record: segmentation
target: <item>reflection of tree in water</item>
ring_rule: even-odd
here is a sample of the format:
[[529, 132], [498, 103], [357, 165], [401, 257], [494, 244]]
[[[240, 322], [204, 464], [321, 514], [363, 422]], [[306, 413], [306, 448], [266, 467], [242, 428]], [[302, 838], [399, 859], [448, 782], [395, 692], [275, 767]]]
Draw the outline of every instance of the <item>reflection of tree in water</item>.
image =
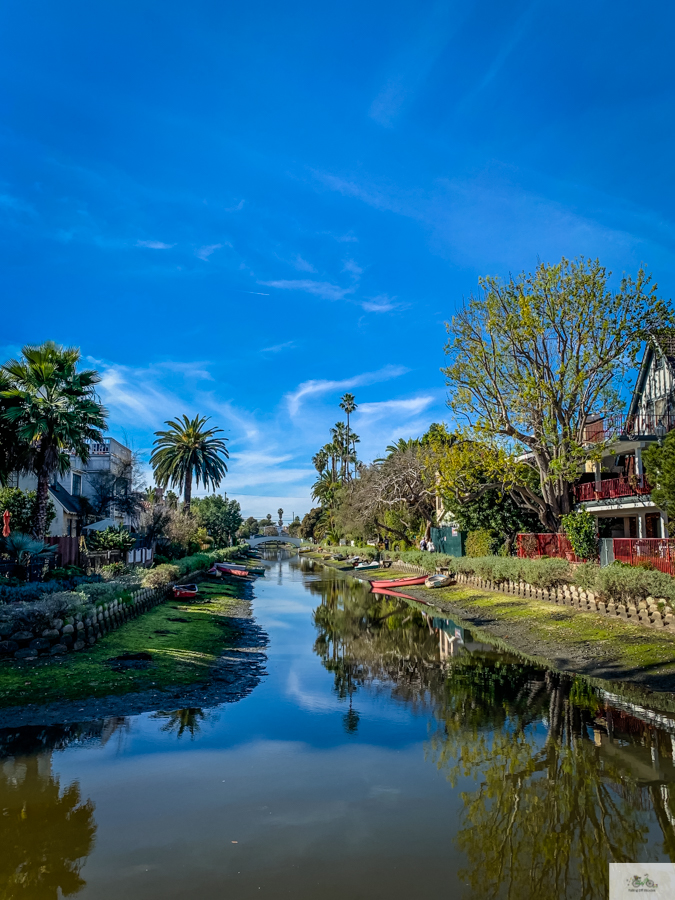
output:
[[72, 896], [86, 884], [80, 876], [81, 865], [93, 848], [96, 827], [93, 815], [94, 805], [90, 800], [82, 801], [77, 781], [62, 790], [58, 779], [51, 771], [51, 753], [38, 756], [9, 759], [0, 764], [0, 896], [9, 900], [29, 897], [33, 900], [55, 900], [59, 895]]
[[178, 739], [181, 738], [185, 732], [189, 733], [192, 740], [201, 729], [201, 722], [208, 719], [209, 715], [200, 708], [187, 708], [170, 711], [159, 711], [153, 715], [153, 718], [166, 718], [168, 721], [160, 728], [164, 732], [175, 732]]
[[[427, 753], [455, 785], [459, 777], [473, 779], [479, 787], [461, 794], [464, 805], [456, 840], [468, 863], [458, 875], [470, 898], [606, 898], [609, 863], [651, 858], [675, 859], [674, 744], [668, 733], [600, 701], [596, 692], [581, 679], [563, 676], [482, 647], [444, 659], [431, 620], [402, 601], [366, 593], [360, 584], [352, 585], [336, 580], [311, 583], [309, 588], [322, 596], [313, 618], [319, 631], [314, 648], [327, 669], [334, 673], [336, 693], [346, 699], [363, 684], [387, 688], [394, 697], [429, 711], [437, 722]], [[648, 837], [654, 815], [664, 839], [660, 848]]]

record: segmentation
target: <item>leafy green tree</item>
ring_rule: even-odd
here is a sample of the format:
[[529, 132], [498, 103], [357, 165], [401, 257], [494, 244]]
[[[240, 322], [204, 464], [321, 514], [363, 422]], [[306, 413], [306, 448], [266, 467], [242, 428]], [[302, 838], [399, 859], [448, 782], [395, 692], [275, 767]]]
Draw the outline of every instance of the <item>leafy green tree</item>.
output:
[[218, 488], [227, 471], [227, 466], [224, 460], [230, 457], [226, 445], [227, 438], [215, 437], [223, 430], [218, 428], [204, 429], [208, 417], [196, 416], [191, 420], [184, 414], [176, 420], [170, 420], [165, 423], [169, 426], [169, 431], [156, 432], [155, 449], [150, 460], [157, 484], [164, 488], [170, 484], [183, 491], [184, 501], [184, 513], [188, 514], [191, 507], [192, 484], [193, 476], [198, 487], [202, 482], [206, 488]]
[[101, 432], [106, 423], [107, 412], [97, 399], [94, 388], [100, 381], [100, 375], [94, 370], [77, 370], [81, 352], [76, 348], [65, 348], [48, 341], [38, 346], [24, 346], [20, 359], [4, 363], [2, 370], [9, 385], [0, 395], [8, 404], [2, 415], [14, 428], [19, 442], [27, 448], [21, 465], [37, 475], [37, 502], [32, 531], [37, 538], [44, 538], [47, 532], [48, 487], [51, 479], [57, 471], [63, 474], [69, 470], [71, 452], [86, 463], [90, 453], [89, 441], [102, 441]]
[[233, 541], [243, 522], [240, 504], [235, 499], [228, 500], [227, 495], [214, 495], [193, 499], [191, 509], [198, 523], [206, 529], [208, 534], [214, 539], [215, 548], [229, 546]]
[[300, 536], [307, 540], [311, 540], [315, 538], [315, 532], [321, 521], [325, 511], [320, 507], [314, 507], [303, 518], [300, 527]]
[[[35, 491], [26, 492], [18, 488], [0, 488], [0, 516], [7, 510], [11, 513], [10, 530], [28, 534], [32, 531], [32, 526], [36, 516], [37, 496]], [[48, 531], [51, 523], [56, 516], [54, 505], [50, 498], [47, 503], [46, 520], [46, 530]]]
[[[572, 509], [571, 487], [584, 460], [597, 458], [601, 448], [590, 449], [584, 440], [586, 427], [593, 418], [621, 408], [620, 388], [628, 371], [634, 367], [645, 338], [673, 324], [672, 307], [656, 296], [656, 287], [641, 268], [635, 280], [625, 275], [617, 289], [610, 289], [610, 274], [599, 262], [582, 258], [572, 262], [564, 259], [557, 265], [540, 264], [534, 272], [503, 280], [493, 277], [480, 278], [480, 292], [468, 300], [447, 325], [449, 336], [445, 349], [451, 363], [444, 370], [450, 397], [449, 404], [459, 421], [467, 421], [469, 437], [493, 449], [492, 477], [484, 489], [508, 487], [525, 508], [535, 510], [545, 530], [558, 531], [561, 517]], [[539, 486], [534, 490], [526, 470], [534, 472]]]
[[662, 441], [646, 449], [643, 453], [643, 461], [647, 477], [652, 486], [651, 498], [668, 516], [668, 526], [671, 533], [675, 527], [675, 431], [671, 431]]

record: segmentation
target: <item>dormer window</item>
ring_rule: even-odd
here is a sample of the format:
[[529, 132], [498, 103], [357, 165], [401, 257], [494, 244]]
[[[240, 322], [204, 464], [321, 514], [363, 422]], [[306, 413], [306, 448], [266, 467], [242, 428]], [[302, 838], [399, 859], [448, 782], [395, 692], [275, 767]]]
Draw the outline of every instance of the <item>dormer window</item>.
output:
[[73, 474], [72, 477], [72, 488], [71, 492], [72, 496], [81, 496], [81, 489], [82, 479], [81, 475]]

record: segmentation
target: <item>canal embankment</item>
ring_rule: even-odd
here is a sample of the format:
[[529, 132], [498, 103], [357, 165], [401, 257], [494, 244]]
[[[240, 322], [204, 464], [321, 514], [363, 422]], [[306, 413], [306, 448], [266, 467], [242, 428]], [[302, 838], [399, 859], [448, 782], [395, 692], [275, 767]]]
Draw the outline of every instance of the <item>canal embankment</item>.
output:
[[[489, 638], [499, 641], [501, 646], [536, 660], [559, 671], [623, 685], [632, 685], [640, 690], [665, 693], [675, 691], [675, 635], [667, 628], [656, 629], [633, 623], [623, 618], [556, 604], [529, 596], [507, 594], [465, 583], [442, 588], [429, 589], [422, 586], [407, 587], [404, 593], [448, 616], [480, 630]], [[360, 573], [338, 561], [325, 559], [320, 553], [311, 555], [323, 565], [338, 569], [348, 576], [368, 580], [410, 574], [403, 565], [394, 561], [387, 571], [369, 570]]]
[[63, 657], [0, 662], [0, 727], [94, 719], [103, 716], [131, 715], [168, 706], [172, 708], [212, 705], [239, 699], [252, 691], [264, 673], [266, 636], [253, 618], [251, 582], [203, 578], [199, 581], [199, 597], [194, 601], [174, 599], [165, 601], [99, 639], [94, 645]]

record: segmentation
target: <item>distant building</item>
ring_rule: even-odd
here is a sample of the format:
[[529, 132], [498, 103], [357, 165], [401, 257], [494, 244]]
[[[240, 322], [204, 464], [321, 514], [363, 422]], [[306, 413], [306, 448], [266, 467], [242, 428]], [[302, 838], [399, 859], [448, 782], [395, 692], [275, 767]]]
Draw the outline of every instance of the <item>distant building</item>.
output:
[[[50, 525], [50, 536], [79, 535], [84, 525], [93, 523], [98, 519], [109, 519], [118, 524], [133, 525], [129, 517], [121, 512], [114, 499], [131, 490], [131, 471], [132, 455], [131, 450], [112, 437], [99, 442], [90, 442], [90, 455], [87, 464], [73, 454], [70, 458], [70, 468], [65, 475], [55, 474], [48, 492], [56, 511], [56, 517]], [[26, 491], [36, 490], [38, 478], [33, 474], [14, 473], [8, 484]]]

